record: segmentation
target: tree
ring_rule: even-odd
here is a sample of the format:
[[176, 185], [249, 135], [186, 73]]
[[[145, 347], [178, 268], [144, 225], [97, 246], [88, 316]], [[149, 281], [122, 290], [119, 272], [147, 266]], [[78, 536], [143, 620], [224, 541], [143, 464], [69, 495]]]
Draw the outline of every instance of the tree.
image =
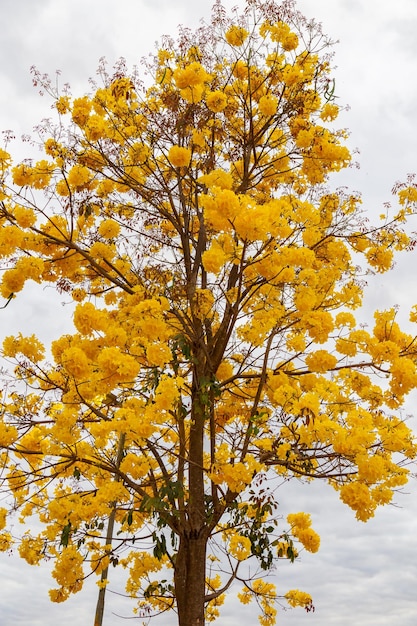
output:
[[[100, 624], [109, 565], [128, 569], [127, 593], [138, 600], [139, 615], [176, 610], [179, 626], [198, 626], [215, 619], [231, 584], [240, 582], [239, 598], [244, 604], [257, 597], [263, 626], [274, 624], [277, 598], [311, 609], [311, 596], [295, 589], [279, 596], [273, 584], [262, 578], [282, 559], [295, 560], [299, 544], [314, 553], [320, 545], [307, 512], [295, 512], [282, 523], [270, 480], [272, 476], [327, 480], [364, 522], [407, 481], [407, 465], [417, 454], [416, 444], [399, 411], [406, 395], [417, 386], [415, 338], [399, 329], [395, 310], [376, 311], [374, 329], [358, 328], [353, 311], [361, 306], [365, 273], [390, 270], [394, 253], [413, 245], [403, 226], [417, 199], [417, 188], [412, 179], [398, 188], [400, 208], [372, 227], [361, 209], [360, 196], [330, 186], [329, 175], [350, 164], [345, 131], [332, 128], [339, 111], [331, 71], [331, 41], [294, 9], [293, 2], [274, 3], [248, 0], [243, 15], [227, 16], [220, 3], [214, 5], [212, 21], [193, 32], [182, 28], [176, 41], [166, 37], [157, 53], [143, 62], [144, 83], [121, 63], [111, 76], [102, 64], [99, 83], [90, 95], [74, 98], [34, 71], [34, 81], [55, 98], [57, 122], [46, 121], [39, 131], [45, 158], [14, 165], [5, 149], [0, 152], [2, 172], [0, 249], [3, 262], [1, 293], [7, 305], [15, 307], [26, 280], [55, 285], [64, 298], [73, 298], [75, 331], [52, 341], [49, 355], [35, 335], [5, 338], [2, 356], [16, 368], [4, 380], [0, 431], [2, 486], [9, 495], [8, 508], [1, 509], [1, 548], [7, 551], [13, 542], [6, 522], [18, 510], [21, 520], [37, 515], [43, 527], [37, 536], [25, 531], [18, 546], [19, 555], [32, 565], [54, 557], [52, 600], [60, 602], [80, 589], [89, 570], [98, 576], [101, 589], [96, 624]], [[417, 322], [417, 308], [409, 316]]]

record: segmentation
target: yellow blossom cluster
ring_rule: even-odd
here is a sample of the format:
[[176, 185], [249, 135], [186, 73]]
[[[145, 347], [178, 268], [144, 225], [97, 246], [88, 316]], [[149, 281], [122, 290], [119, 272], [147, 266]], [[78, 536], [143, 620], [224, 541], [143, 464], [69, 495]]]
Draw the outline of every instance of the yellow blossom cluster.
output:
[[233, 493], [241, 493], [251, 482], [253, 474], [261, 469], [262, 465], [256, 458], [251, 455], [247, 455], [245, 462], [233, 462], [233, 453], [228, 450], [226, 444], [220, 444], [216, 462], [213, 466], [210, 473], [210, 477], [214, 484], [220, 485], [224, 482]]
[[201, 101], [206, 83], [209, 83], [212, 77], [206, 71], [202, 65], [198, 61], [194, 61], [184, 67], [178, 66], [173, 73], [173, 77], [176, 84], [180, 91], [182, 97], [190, 103], [197, 103]]
[[231, 554], [239, 561], [246, 560], [250, 556], [251, 552], [251, 543], [249, 538], [243, 535], [233, 534], [230, 539], [229, 544], [229, 549]]
[[227, 42], [232, 46], [241, 46], [247, 38], [249, 33], [245, 28], [233, 25], [226, 31], [225, 36]]
[[3, 506], [1, 509], [0, 507], [0, 530], [2, 530], [4, 529], [6, 525], [7, 509], [6, 510]]
[[318, 551], [320, 544], [320, 537], [311, 527], [311, 516], [308, 514], [300, 512], [302, 513], [290, 514], [287, 517], [287, 521], [291, 526], [291, 531], [294, 537], [296, 537], [302, 544], [306, 550], [313, 553]]
[[[399, 191], [400, 211], [380, 227], [365, 227], [359, 194], [331, 188], [330, 174], [350, 164], [345, 131], [333, 127], [341, 107], [335, 104], [328, 57], [322, 53], [323, 34], [311, 24], [307, 38], [298, 19], [278, 17], [271, 3], [254, 2], [240, 19], [215, 20], [192, 34], [184, 28], [178, 42], [165, 38], [163, 48], [144, 61], [148, 79], [146, 87], [120, 65], [112, 78], [101, 68], [102, 84], [90, 95], [56, 97], [57, 124], [44, 128], [44, 159], [17, 163], [0, 147], [0, 294], [6, 306], [17, 306], [26, 281], [55, 287], [72, 315], [73, 329], [46, 346], [32, 333], [6, 337], [0, 350], [13, 382], [3, 386], [0, 427], [4, 479], [23, 520], [36, 515], [44, 527], [38, 535], [24, 534], [17, 551], [33, 566], [45, 558], [54, 559], [52, 600], [62, 601], [82, 587], [84, 561], [99, 575], [119, 558], [128, 575], [126, 590], [142, 610], [194, 610], [183, 591], [195, 583], [212, 597], [206, 608], [206, 621], [215, 620], [237, 563], [246, 585], [238, 598], [246, 604], [256, 597], [261, 608], [260, 626], [275, 624], [277, 592], [273, 584], [246, 576], [249, 561], [271, 570], [275, 558], [297, 556], [292, 537], [313, 553], [321, 543], [307, 512], [288, 515], [291, 534], [274, 535], [277, 502], [265, 484], [269, 476], [328, 480], [360, 520], [366, 520], [407, 481], [407, 464], [417, 456], [416, 440], [397, 412], [417, 383], [415, 335], [401, 330], [394, 309], [375, 312], [373, 327], [360, 325], [355, 312], [361, 305], [365, 286], [357, 266], [361, 259], [370, 271], [387, 272], [397, 253], [411, 246], [403, 221], [416, 209], [417, 193], [412, 180]], [[0, 510], [0, 549], [8, 550], [13, 543], [5, 508]], [[293, 589], [285, 595], [289, 605], [311, 608], [311, 596]], [[230, 555], [219, 566], [202, 558], [211, 547]], [[121, 540], [105, 543], [105, 525], [113, 517]], [[134, 545], [138, 536], [150, 537], [148, 549]], [[198, 543], [199, 562], [189, 555]], [[417, 322], [417, 308], [410, 314], [410, 325]]]
[[29, 535], [25, 535], [22, 539], [18, 549], [19, 555], [27, 561], [31, 565], [39, 565], [43, 557], [43, 550], [46, 542], [39, 537], [36, 538]]
[[294, 589], [289, 591], [284, 595], [289, 605], [293, 607], [300, 606], [305, 608], [307, 607], [311, 607], [312, 603], [312, 599], [309, 593], [301, 591], [297, 589]]
[[12, 547], [13, 541], [12, 536], [10, 532], [6, 531], [7, 532], [1, 532], [0, 535], [0, 552], [6, 552]]
[[[220, 613], [218, 607], [223, 605], [227, 594], [222, 593], [207, 603], [205, 611], [205, 619], [209, 622], [215, 621], [219, 617]], [[222, 585], [222, 580], [220, 575], [216, 573], [216, 575], [206, 580], [206, 587], [209, 593], [218, 590]]]
[[13, 182], [17, 185], [21, 187], [31, 186], [35, 189], [43, 189], [47, 187], [50, 181], [54, 171], [54, 165], [46, 160], [38, 161], [35, 166], [31, 166], [24, 163], [16, 166], [12, 170]]
[[157, 572], [167, 565], [167, 559], [159, 559], [151, 555], [147, 552], [141, 551], [137, 551], [130, 554], [124, 563], [124, 567], [129, 566], [129, 578], [126, 587], [126, 592], [133, 597], [137, 595], [142, 585], [146, 585], [149, 580], [149, 574]]
[[53, 602], [62, 602], [68, 597], [70, 593], [74, 593], [78, 591], [82, 588], [84, 575], [82, 566], [83, 560], [82, 556], [74, 545], [71, 545], [63, 548], [61, 553], [57, 557], [52, 573], [52, 575], [60, 586], [59, 588], [50, 591], [50, 597]]
[[257, 597], [259, 605], [262, 611], [261, 615], [259, 615], [258, 619], [261, 626], [272, 626], [276, 623], [275, 619], [277, 614], [277, 610], [274, 605], [276, 598], [276, 588], [274, 584], [268, 583], [262, 579], [258, 579], [252, 582], [251, 587], [245, 586], [243, 589], [238, 595], [239, 600], [244, 604], [248, 604], [255, 597]]
[[191, 158], [191, 152], [188, 148], [179, 146], [172, 146], [169, 151], [168, 158], [171, 164], [175, 167], [185, 167], [189, 165]]

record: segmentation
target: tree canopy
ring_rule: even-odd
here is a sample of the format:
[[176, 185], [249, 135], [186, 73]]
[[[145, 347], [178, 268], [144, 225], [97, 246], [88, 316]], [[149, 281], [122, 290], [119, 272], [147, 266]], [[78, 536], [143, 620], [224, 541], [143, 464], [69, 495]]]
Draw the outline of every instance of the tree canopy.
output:
[[[388, 272], [397, 253], [413, 246], [404, 224], [415, 209], [417, 188], [411, 179], [397, 189], [400, 206], [372, 226], [357, 194], [332, 186], [330, 175], [350, 165], [345, 130], [334, 127], [340, 109], [331, 72], [332, 43], [318, 24], [299, 15], [292, 2], [247, 1], [243, 13], [227, 15], [220, 3], [214, 5], [211, 20], [193, 32], [183, 27], [176, 38], [164, 37], [158, 50], [130, 74], [122, 62], [110, 73], [104, 63], [90, 94], [77, 97], [56, 91], [52, 82], [34, 70], [34, 82], [55, 99], [55, 118], [44, 123], [38, 132], [44, 158], [14, 164], [7, 149], [0, 149], [1, 292], [5, 306], [19, 306], [19, 294], [28, 280], [55, 286], [64, 299], [73, 301], [74, 332], [55, 339], [46, 348], [34, 334], [5, 337], [1, 353], [10, 373], [3, 374], [0, 432], [2, 489], [9, 495], [0, 513], [0, 548], [8, 551], [16, 540], [19, 555], [32, 565], [54, 558], [52, 601], [61, 602], [80, 590], [88, 573], [97, 575], [102, 601], [112, 565], [127, 570], [126, 593], [135, 599], [138, 616], [176, 610], [179, 626], [197, 626], [215, 620], [232, 584], [244, 605], [257, 597], [262, 626], [274, 625], [277, 601], [312, 609], [312, 598], [305, 591], [278, 589], [266, 576], [283, 560], [296, 560], [300, 549], [317, 552], [320, 541], [307, 512], [295, 512], [282, 520], [273, 487], [275, 477], [327, 481], [364, 522], [407, 481], [409, 463], [416, 457], [417, 446], [400, 412], [406, 395], [417, 386], [415, 337], [400, 330], [395, 309], [375, 311], [373, 328], [358, 327], [354, 312], [361, 306], [367, 272]], [[13, 539], [7, 525], [17, 512], [22, 522], [36, 515], [40, 530]], [[417, 309], [411, 310], [410, 321], [417, 322]]]

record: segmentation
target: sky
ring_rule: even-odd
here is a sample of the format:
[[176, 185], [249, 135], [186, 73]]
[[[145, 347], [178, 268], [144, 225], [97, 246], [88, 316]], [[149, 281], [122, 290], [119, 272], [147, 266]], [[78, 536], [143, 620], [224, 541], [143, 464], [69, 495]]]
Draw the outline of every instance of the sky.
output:
[[[352, 168], [332, 179], [332, 184], [362, 191], [364, 208], [374, 217], [383, 211], [383, 203], [392, 200], [391, 189], [396, 180], [404, 180], [409, 172], [417, 172], [417, 84], [415, 80], [417, 60], [417, 2], [411, 0], [300, 0], [296, 5], [306, 16], [322, 23], [325, 32], [339, 42], [335, 47], [335, 72], [338, 103], [351, 108], [340, 120], [350, 130], [349, 147], [357, 150], [360, 169]], [[316, 555], [303, 554], [293, 565], [284, 563], [274, 574], [274, 581], [282, 592], [296, 587], [312, 593], [316, 612], [280, 611], [278, 624], [282, 626], [351, 626], [389, 626], [414, 626], [417, 622], [417, 483], [412, 480], [395, 499], [396, 505], [383, 508], [367, 524], [359, 523], [328, 486], [290, 482], [277, 491], [283, 515], [302, 510], [312, 513], [313, 526], [322, 537], [322, 547]], [[22, 159], [30, 146], [20, 141], [41, 119], [51, 116], [51, 101], [31, 86], [30, 66], [52, 75], [60, 69], [60, 84], [70, 83], [73, 95], [81, 95], [89, 90], [88, 77], [94, 77], [100, 57], [106, 56], [110, 68], [117, 59], [124, 56], [129, 67], [139, 64], [140, 58], [154, 49], [154, 43], [164, 34], [175, 35], [178, 24], [196, 27], [200, 18], [209, 16], [212, 0], [87, 0], [0, 0], [0, 130], [13, 130], [16, 136], [11, 151]], [[92, 584], [65, 604], [51, 605], [46, 591], [52, 586], [47, 567], [30, 567], [16, 557], [0, 554], [0, 622], [2, 626], [62, 626], [92, 624], [96, 593]], [[69, 327], [69, 309], [51, 290], [28, 289], [16, 305], [0, 311], [0, 336], [22, 331], [38, 333], [44, 342], [57, 337]], [[416, 277], [416, 253], [401, 256], [393, 273], [370, 279], [364, 308], [360, 315], [365, 323], [373, 309], [400, 305], [399, 318], [406, 325], [409, 308], [417, 302]], [[234, 626], [258, 623], [256, 606], [243, 606], [231, 598], [225, 603], [218, 626]], [[129, 603], [110, 593], [103, 626], [117, 626], [126, 622], [116, 615], [131, 616]], [[417, 393], [408, 402], [406, 411], [415, 414]], [[225, 0], [224, 5], [243, 7], [243, 2]], [[167, 626], [175, 626], [175, 615], [162, 621]]]

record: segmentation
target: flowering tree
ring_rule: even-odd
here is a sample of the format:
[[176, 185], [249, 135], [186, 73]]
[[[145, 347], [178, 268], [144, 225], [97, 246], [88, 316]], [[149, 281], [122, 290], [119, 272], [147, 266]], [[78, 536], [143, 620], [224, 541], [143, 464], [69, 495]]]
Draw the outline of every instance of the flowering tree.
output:
[[328, 176], [351, 162], [343, 131], [332, 128], [338, 113], [330, 72], [331, 44], [317, 24], [305, 20], [288, 0], [280, 4], [248, 0], [244, 14], [228, 17], [220, 4], [215, 4], [211, 23], [191, 32], [183, 28], [176, 41], [166, 37], [156, 55], [144, 62], [146, 85], [119, 66], [111, 77], [102, 66], [100, 83], [91, 95], [76, 98], [55, 92], [45, 78], [34, 76], [54, 98], [58, 119], [40, 129], [45, 158], [13, 165], [9, 154], [1, 149], [1, 294], [10, 307], [27, 280], [55, 285], [63, 297], [74, 300], [74, 332], [52, 341], [49, 357], [35, 335], [5, 338], [2, 357], [16, 367], [8, 382], [4, 376], [0, 431], [2, 486], [9, 495], [7, 508], [0, 509], [0, 547], [7, 551], [13, 542], [6, 521], [18, 510], [21, 520], [37, 515], [42, 526], [38, 535], [25, 532], [18, 543], [19, 555], [32, 565], [54, 557], [52, 600], [60, 602], [81, 589], [86, 574], [95, 572], [101, 589], [96, 624], [100, 624], [109, 564], [127, 569], [127, 593], [138, 600], [137, 610], [141, 616], [175, 609], [180, 626], [198, 626], [215, 619], [231, 585], [239, 582], [238, 597], [244, 604], [257, 597], [263, 626], [274, 625], [278, 598], [311, 609], [311, 596], [298, 590], [280, 591], [263, 578], [280, 559], [295, 560], [299, 545], [314, 553], [320, 545], [307, 512], [293, 513], [282, 523], [269, 481], [274, 476], [327, 480], [363, 522], [408, 479], [405, 464], [417, 454], [416, 444], [398, 412], [407, 393], [417, 385], [415, 340], [398, 327], [394, 310], [376, 311], [373, 330], [358, 329], [352, 311], [361, 305], [364, 272], [390, 270], [394, 252], [412, 245], [402, 226], [417, 199], [413, 181], [399, 189], [400, 210], [373, 228], [363, 217], [359, 196], [328, 188]]

